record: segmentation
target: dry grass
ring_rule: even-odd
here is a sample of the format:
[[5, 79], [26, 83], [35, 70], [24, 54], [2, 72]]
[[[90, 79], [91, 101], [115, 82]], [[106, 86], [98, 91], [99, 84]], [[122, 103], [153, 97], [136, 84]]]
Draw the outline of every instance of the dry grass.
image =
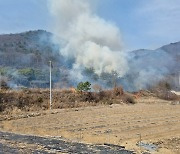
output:
[[134, 98], [135, 97], [133, 97], [130, 95], [124, 95], [123, 98], [123, 102], [125, 102], [129, 104], [136, 104], [137, 103]]
[[[135, 102], [133, 97], [132, 97], [128, 94], [124, 93], [122, 87], [118, 87], [112, 90], [106, 90], [98, 92], [76, 92], [76, 90], [72, 88], [68, 89], [54, 89], [52, 93], [53, 99], [53, 106], [51, 106], [55, 109], [70, 108], [84, 107], [89, 106], [94, 106], [104, 104], [109, 104], [107, 105], [116, 104], [129, 103], [134, 104]], [[49, 90], [47, 89], [35, 89], [13, 90], [2, 90], [1, 88], [0, 93], [0, 112], [8, 113], [9, 114], [14, 108], [18, 108], [19, 110], [26, 111], [30, 111], [47, 110], [49, 107]]]

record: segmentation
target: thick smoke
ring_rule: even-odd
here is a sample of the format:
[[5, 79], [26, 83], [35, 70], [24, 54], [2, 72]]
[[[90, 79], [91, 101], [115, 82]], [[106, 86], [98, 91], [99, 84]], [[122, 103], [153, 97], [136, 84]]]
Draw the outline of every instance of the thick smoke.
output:
[[[170, 72], [175, 72], [175, 67], [176, 63], [171, 55], [169, 54], [165, 51], [161, 49], [156, 49], [158, 50], [140, 50], [134, 51], [129, 53], [128, 58], [129, 66], [130, 70], [124, 80], [126, 80], [124, 82], [126, 85], [126, 89], [130, 90], [131, 91], [133, 90], [146, 89], [156, 84], [158, 84], [159, 81], [164, 80], [166, 79], [167, 75], [169, 75]], [[130, 77], [129, 79], [127, 78]]]
[[122, 50], [123, 43], [122, 42], [120, 32], [116, 26], [110, 22], [106, 21], [95, 14], [92, 9], [90, 4], [90, 0], [49, 0], [50, 7], [50, 11], [54, 18], [53, 31], [56, 35], [56, 41], [60, 44], [61, 48], [61, 54], [67, 58], [74, 59], [74, 63], [72, 69], [72, 73], [75, 72], [77, 77], [81, 78], [81, 72], [83, 68], [94, 68], [95, 73], [99, 75], [102, 73], [110, 73], [116, 71], [119, 77], [124, 76], [128, 70], [128, 66]]
[[111, 83], [112, 87], [112, 81], [114, 77], [112, 72], [117, 72], [116, 80], [119, 84], [123, 85], [126, 90], [132, 91], [146, 88], [152, 85], [157, 83], [161, 80], [165, 78], [170, 72], [173, 72], [175, 64], [170, 54], [163, 50], [140, 50], [127, 53], [123, 52], [123, 44], [121, 39], [121, 35], [119, 29], [112, 23], [103, 19], [95, 14], [94, 10], [91, 4], [92, 0], [49, 0], [49, 8], [54, 21], [52, 28], [52, 32], [56, 35], [55, 40], [60, 46], [60, 53], [67, 59], [73, 61], [71, 68], [71, 76], [76, 80], [80, 80], [84, 79], [83, 68], [94, 69], [94, 73], [100, 77], [97, 82], [104, 85], [104, 78], [108, 79]]

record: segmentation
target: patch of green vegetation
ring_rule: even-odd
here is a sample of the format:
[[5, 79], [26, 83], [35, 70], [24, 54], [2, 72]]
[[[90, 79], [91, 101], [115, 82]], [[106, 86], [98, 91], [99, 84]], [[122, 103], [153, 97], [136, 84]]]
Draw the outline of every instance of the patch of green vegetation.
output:
[[18, 72], [19, 75], [23, 75], [23, 76], [27, 77], [28, 80], [34, 80], [35, 78], [35, 73], [34, 69], [30, 68], [22, 68], [24, 69], [19, 69]]
[[49, 78], [49, 70], [47, 69], [42, 69], [44, 70], [40, 69], [34, 69], [34, 73], [36, 81], [37, 80], [48, 80]]
[[0, 75], [5, 76], [7, 75], [10, 68], [6, 67], [0, 67]]
[[80, 82], [77, 86], [77, 90], [82, 92], [83, 90], [85, 92], [91, 90], [91, 86], [90, 82], [86, 81], [87, 82]]

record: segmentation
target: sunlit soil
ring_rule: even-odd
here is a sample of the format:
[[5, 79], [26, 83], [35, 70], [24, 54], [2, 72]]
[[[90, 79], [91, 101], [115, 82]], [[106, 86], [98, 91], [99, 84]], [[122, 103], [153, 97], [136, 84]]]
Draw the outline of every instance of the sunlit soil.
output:
[[[2, 121], [1, 126], [2, 130], [14, 132], [24, 134], [33, 134], [43, 136], [50, 136], [63, 137], [70, 140], [75, 141], [89, 143], [110, 143], [114, 144], [123, 145], [128, 149], [138, 151], [141, 149], [135, 144], [140, 140], [139, 135], [140, 133], [142, 138], [142, 142], [146, 142], [151, 143], [156, 142], [167, 139], [170, 139], [174, 137], [179, 138], [180, 136], [180, 105], [171, 105], [171, 103], [167, 101], [160, 100], [153, 98], [145, 99], [141, 98], [143, 99], [136, 100], [140, 103], [133, 105], [117, 105], [89, 107], [82, 108], [76, 109], [67, 109], [47, 111], [44, 115], [7, 121]], [[180, 151], [179, 147], [174, 147], [166, 145], [167, 146], [159, 149], [157, 153], [161, 153], [163, 150], [163, 153], [179, 153]]]

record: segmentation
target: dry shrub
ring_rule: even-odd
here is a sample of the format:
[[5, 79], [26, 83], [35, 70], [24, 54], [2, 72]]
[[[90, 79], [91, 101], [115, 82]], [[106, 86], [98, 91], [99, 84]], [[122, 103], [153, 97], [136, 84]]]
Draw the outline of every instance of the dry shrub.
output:
[[6, 109], [5, 108], [1, 103], [0, 105], [0, 112], [2, 112]]
[[4, 78], [0, 80], [0, 89], [4, 89], [5, 90], [9, 89], [8, 82], [6, 78]]
[[157, 94], [158, 97], [165, 100], [178, 100], [179, 98], [176, 94], [171, 92], [172, 91], [160, 90], [162, 91], [158, 91]]
[[123, 96], [123, 102], [125, 103], [132, 104], [136, 104], [136, 103], [135, 99], [131, 96], [126, 94], [126, 95]]
[[[121, 99], [124, 103], [129, 103], [133, 104], [134, 102], [133, 98], [131, 98], [125, 97], [126, 93], [125, 95], [123, 91], [120, 87], [115, 94], [119, 95], [117, 96], [114, 95], [114, 90], [109, 90], [97, 92], [82, 92], [80, 93], [74, 92], [69, 89], [56, 89], [52, 91], [52, 107], [53, 109], [60, 108], [72, 108], [88, 106], [94, 106], [100, 104], [107, 104], [109, 105], [114, 103], [117, 104], [122, 103]], [[8, 110], [8, 112], [14, 108], [16, 107], [22, 111], [37, 111], [42, 110], [49, 109], [49, 89], [30, 89], [26, 90], [1, 90], [0, 93], [0, 112], [2, 112]]]
[[1, 92], [0, 102], [1, 108], [1, 112], [6, 110], [10, 110], [17, 107], [19, 109], [23, 111], [27, 111], [32, 110], [30, 111], [40, 110], [44, 108], [45, 104], [47, 104], [47, 100], [48, 94], [41, 91], [37, 92], [39, 91], [28, 90], [27, 92], [23, 90], [18, 91], [14, 90], [10, 90], [12, 91], [7, 91]]
[[121, 86], [117, 87], [114, 87], [114, 91], [113, 92], [115, 96], [122, 96], [124, 94], [123, 87]]
[[103, 98], [105, 96], [105, 92], [103, 91], [101, 91], [98, 93], [100, 98]]
[[99, 85], [98, 84], [94, 84], [92, 87], [92, 89], [96, 92], [101, 92], [102, 91], [102, 87]]
[[98, 100], [98, 99], [95, 94], [96, 93], [88, 92], [81, 92], [80, 94], [79, 92], [80, 98], [80, 102], [97, 102]]
[[62, 89], [61, 92], [67, 94], [72, 93], [72, 90], [70, 89]]
[[166, 90], [171, 90], [171, 86], [167, 81], [163, 80], [164, 81], [160, 81], [157, 86], [159, 89]]
[[180, 99], [176, 94], [171, 92], [170, 89], [171, 91], [171, 85], [165, 80], [160, 81], [157, 85], [156, 85], [152, 87], [151, 87], [150, 91], [156, 95], [154, 96], [161, 98], [159, 99], [170, 100], [178, 100]]
[[113, 90], [108, 90], [104, 91], [104, 97], [107, 98], [113, 98], [114, 94], [113, 96]]

